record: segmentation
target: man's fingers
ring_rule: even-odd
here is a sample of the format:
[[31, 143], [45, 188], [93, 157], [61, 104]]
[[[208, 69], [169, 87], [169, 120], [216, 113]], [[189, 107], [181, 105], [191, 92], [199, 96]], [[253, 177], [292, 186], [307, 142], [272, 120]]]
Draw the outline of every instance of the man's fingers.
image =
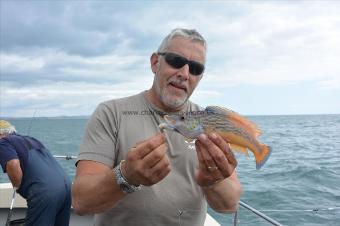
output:
[[167, 175], [170, 173], [171, 169], [171, 167], [169, 159], [167, 156], [164, 156], [152, 169], [153, 172], [157, 181], [157, 182], [161, 180]]
[[140, 143], [134, 148], [135, 153], [134, 157], [138, 159], [142, 159], [152, 151], [158, 147], [166, 142], [166, 138], [165, 138], [164, 134], [160, 133], [159, 134]]
[[200, 164], [205, 164], [204, 158], [202, 154], [201, 147], [201, 143], [200, 145], [198, 140], [195, 144], [196, 144], [196, 149], [198, 160]]
[[226, 141], [222, 139], [222, 137], [214, 133], [210, 133], [212, 134], [209, 134], [209, 139], [211, 139], [223, 152], [227, 158], [229, 163], [235, 166], [236, 168], [237, 162], [237, 161], [234, 154], [231, 150], [229, 145]]
[[206, 169], [208, 169], [210, 167], [216, 167], [216, 164], [213, 158], [204, 145], [205, 144], [198, 140], [196, 142], [196, 149], [198, 149], [197, 152], [200, 155], [198, 156], [201, 163], [205, 165]]
[[147, 154], [144, 158], [143, 163], [146, 168], [151, 168], [153, 167], [165, 156], [168, 149], [168, 147], [166, 143], [163, 143], [155, 149]]
[[216, 166], [217, 167], [221, 170], [224, 171], [228, 169], [228, 164], [229, 164], [228, 160], [225, 155], [216, 144], [209, 139], [204, 133], [203, 136], [201, 134], [199, 138], [200, 143], [202, 143], [204, 149], [206, 149], [210, 155], [213, 161], [208, 161], [210, 162], [208, 163], [213, 165], [208, 165], [208, 167], [212, 167]]
[[161, 180], [166, 176], [168, 175], [171, 169], [170, 164], [170, 162], [167, 156], [166, 155], [159, 161], [158, 161], [156, 165], [155, 164], [153, 168], [148, 168], [143, 172], [143, 185], [151, 186], [152, 185], [159, 182]]

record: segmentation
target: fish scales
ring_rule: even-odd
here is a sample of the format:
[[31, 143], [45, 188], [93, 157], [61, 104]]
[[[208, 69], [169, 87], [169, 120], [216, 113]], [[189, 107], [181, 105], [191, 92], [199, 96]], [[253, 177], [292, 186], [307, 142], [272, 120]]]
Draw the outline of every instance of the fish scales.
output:
[[203, 124], [204, 128], [211, 127], [215, 128], [217, 132], [218, 131], [224, 132], [222, 131], [224, 131], [233, 133], [247, 140], [258, 149], [262, 148], [259, 146], [257, 141], [246, 131], [239, 127], [237, 127], [223, 115], [218, 115], [216, 114], [214, 115], [210, 113], [201, 118], [201, 123]]
[[209, 106], [204, 111], [196, 112], [190, 112], [183, 115], [164, 115], [165, 122], [158, 125], [162, 129], [169, 129], [177, 132], [189, 139], [195, 139], [202, 133], [208, 133], [214, 131], [219, 134], [230, 143], [233, 150], [246, 154], [250, 151], [254, 154], [256, 162], [256, 169], [260, 169], [268, 159], [272, 151], [271, 147], [261, 143], [257, 138], [261, 133], [257, 126], [257, 125], [233, 111], [221, 107]]

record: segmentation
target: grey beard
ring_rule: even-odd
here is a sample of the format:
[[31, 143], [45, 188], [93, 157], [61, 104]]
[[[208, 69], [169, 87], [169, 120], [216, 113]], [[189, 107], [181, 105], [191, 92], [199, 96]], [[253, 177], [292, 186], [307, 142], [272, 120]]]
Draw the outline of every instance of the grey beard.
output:
[[167, 89], [165, 89], [161, 90], [157, 76], [155, 82], [154, 80], [155, 89], [156, 93], [160, 96], [162, 103], [167, 107], [172, 109], [176, 109], [180, 107], [184, 104], [185, 104], [188, 99], [188, 95], [186, 95], [186, 97], [180, 99], [176, 98], [176, 100], [171, 99], [173, 98], [169, 98], [167, 97], [172, 96], [171, 93], [169, 93]]
[[180, 98], [178, 98], [175, 100], [171, 98], [167, 98], [172, 94], [167, 93], [167, 92], [165, 89], [163, 92], [161, 91], [163, 95], [159, 95], [161, 96], [161, 101], [162, 99], [163, 104], [170, 108], [174, 108], [175, 109], [180, 107], [184, 104], [186, 103], [187, 99], [187, 97], [185, 98], [178, 99]]

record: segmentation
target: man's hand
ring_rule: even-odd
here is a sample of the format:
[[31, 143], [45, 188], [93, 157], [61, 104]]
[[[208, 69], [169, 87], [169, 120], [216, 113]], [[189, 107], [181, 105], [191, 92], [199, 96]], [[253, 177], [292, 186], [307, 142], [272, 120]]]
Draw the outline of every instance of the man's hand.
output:
[[199, 185], [204, 187], [213, 185], [232, 175], [237, 165], [237, 161], [233, 153], [230, 149], [226, 141], [222, 139], [217, 133], [212, 133], [207, 136], [206, 134], [201, 134], [196, 141], [196, 149], [198, 157], [199, 163], [199, 169], [196, 176], [197, 182]]
[[235, 212], [237, 210], [240, 197], [242, 193], [242, 187], [238, 180], [235, 168], [238, 165], [234, 155], [230, 149], [228, 143], [217, 134], [213, 133], [207, 135], [201, 134], [196, 142], [196, 147], [199, 163], [199, 168], [196, 176], [197, 182], [201, 187], [211, 208], [218, 212], [225, 213]]
[[171, 169], [169, 159], [166, 153], [168, 148], [164, 134], [157, 134], [157, 135], [146, 140], [141, 142], [137, 143], [135, 147], [130, 150], [125, 161], [122, 166], [122, 173], [129, 183], [137, 186], [140, 185], [150, 186], [157, 183], [166, 177], [169, 173]]

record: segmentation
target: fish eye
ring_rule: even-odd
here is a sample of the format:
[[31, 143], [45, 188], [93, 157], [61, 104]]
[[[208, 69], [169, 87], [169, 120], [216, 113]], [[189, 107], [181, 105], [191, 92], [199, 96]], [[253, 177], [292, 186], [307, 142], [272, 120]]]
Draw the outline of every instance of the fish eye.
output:
[[185, 118], [184, 116], [181, 116], [180, 119], [181, 120], [183, 121]]

